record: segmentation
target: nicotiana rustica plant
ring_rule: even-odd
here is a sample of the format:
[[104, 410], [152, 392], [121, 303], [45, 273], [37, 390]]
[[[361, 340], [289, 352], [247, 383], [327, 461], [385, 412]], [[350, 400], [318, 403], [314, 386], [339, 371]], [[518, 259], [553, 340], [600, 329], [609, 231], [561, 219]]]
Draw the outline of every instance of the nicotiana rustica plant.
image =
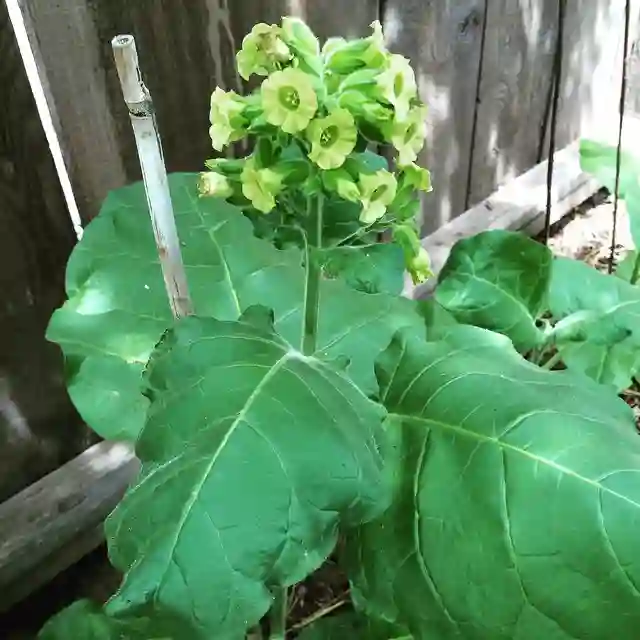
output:
[[[577, 303], [562, 263], [554, 263], [548, 250], [516, 232], [488, 231], [457, 244], [440, 275], [434, 301], [413, 301], [401, 297], [405, 266], [416, 283], [429, 276], [429, 263], [417, 235], [418, 194], [431, 190], [429, 173], [415, 163], [425, 140], [425, 113], [409, 61], [387, 50], [379, 23], [368, 37], [349, 41], [333, 37], [322, 46], [303, 21], [285, 17], [280, 25], [257, 25], [244, 40], [236, 61], [242, 78], [262, 83], [247, 97], [216, 88], [211, 99], [211, 142], [217, 152], [250, 137], [250, 156], [209, 160], [205, 174], [172, 174], [170, 184], [194, 316], [172, 319], [141, 183], [113, 192], [71, 256], [67, 274], [68, 301], [53, 316], [47, 333], [64, 351], [70, 397], [88, 424], [103, 438], [133, 443], [141, 472], [105, 525], [110, 561], [124, 575], [120, 587], [104, 606], [81, 600], [59, 614], [40, 632], [42, 640], [231, 640], [271, 638], [390, 640], [557, 640], [635, 638], [640, 624], [637, 524], [640, 517], [640, 449], [631, 410], [607, 387], [578, 372], [548, 370], [549, 358]], [[291, 625], [289, 614], [298, 583], [310, 579], [331, 555], [350, 581], [350, 605], [344, 615], [328, 616], [331, 606]], [[587, 325], [591, 347], [601, 348], [632, 328], [612, 323], [606, 309], [623, 305], [606, 295], [607, 308], [594, 300]], [[551, 303], [564, 323], [560, 329], [537, 322]], [[390, 164], [371, 149], [396, 149]], [[377, 242], [386, 230], [392, 242]]]

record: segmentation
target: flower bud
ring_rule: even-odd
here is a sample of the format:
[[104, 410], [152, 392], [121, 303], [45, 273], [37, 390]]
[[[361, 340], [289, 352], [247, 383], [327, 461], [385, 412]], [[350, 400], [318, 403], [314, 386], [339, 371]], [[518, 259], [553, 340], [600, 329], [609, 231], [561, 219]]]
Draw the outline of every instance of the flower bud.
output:
[[229, 181], [225, 176], [215, 172], [204, 172], [200, 174], [197, 186], [200, 196], [227, 198], [233, 195], [233, 189]]

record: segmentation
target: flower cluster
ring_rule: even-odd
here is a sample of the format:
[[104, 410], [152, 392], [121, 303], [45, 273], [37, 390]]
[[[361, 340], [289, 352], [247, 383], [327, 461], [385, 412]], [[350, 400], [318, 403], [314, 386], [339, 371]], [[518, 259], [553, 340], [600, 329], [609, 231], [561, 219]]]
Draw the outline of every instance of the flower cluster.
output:
[[[282, 205], [289, 191], [297, 190], [309, 196], [320, 188], [332, 196], [360, 204], [360, 221], [364, 228], [380, 231], [390, 227], [394, 239], [404, 251], [407, 267], [416, 283], [430, 276], [428, 258], [420, 246], [415, 219], [420, 206], [416, 191], [431, 191], [430, 173], [414, 163], [426, 140], [426, 108], [419, 100], [415, 76], [408, 59], [387, 50], [380, 22], [373, 22], [371, 36], [351, 41], [333, 37], [322, 46], [307, 25], [299, 19], [286, 16], [280, 25], [257, 24], [244, 39], [237, 57], [238, 72], [246, 81], [255, 75], [264, 77], [259, 88], [246, 97], [217, 88], [211, 97], [210, 134], [213, 148], [218, 151], [249, 136], [257, 138], [251, 156], [241, 160], [213, 160], [206, 164], [210, 171], [201, 175], [200, 194], [230, 199], [241, 206], [268, 213]], [[371, 143], [388, 145], [396, 149], [395, 170], [372, 169], [358, 159]]]

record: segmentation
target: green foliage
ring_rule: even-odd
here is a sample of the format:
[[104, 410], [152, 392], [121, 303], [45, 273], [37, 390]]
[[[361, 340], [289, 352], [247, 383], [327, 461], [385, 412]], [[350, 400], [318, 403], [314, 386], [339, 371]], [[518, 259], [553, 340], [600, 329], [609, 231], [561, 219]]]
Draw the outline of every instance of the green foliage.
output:
[[[253, 308], [236, 323], [188, 317], [164, 337], [148, 364], [146, 395], [152, 399], [149, 416], [135, 449], [143, 464], [139, 479], [107, 522], [110, 559], [125, 574], [124, 583], [106, 607], [112, 617], [147, 616], [152, 622], [166, 609], [187, 622], [178, 637], [189, 637], [197, 627], [201, 638], [236, 639], [267, 612], [271, 603], [270, 585], [294, 585], [323, 562], [335, 546], [338, 522], [352, 526], [378, 515], [387, 503], [382, 454], [384, 450], [383, 411], [331, 365], [303, 354], [276, 334], [268, 314]], [[217, 571], [203, 571], [203, 560]], [[151, 625], [154, 634], [165, 630]]]
[[392, 508], [376, 521], [361, 528], [350, 540], [351, 574], [358, 604], [374, 615], [406, 624], [416, 638], [510, 640], [514, 639], [633, 638], [640, 620], [637, 603], [640, 574], [635, 533], [640, 522], [640, 447], [631, 410], [602, 387], [567, 372], [547, 372], [523, 360], [505, 337], [471, 327], [460, 327], [441, 341], [427, 342], [415, 337], [397, 337], [377, 365], [383, 402], [389, 413], [389, 430], [394, 433], [397, 453], [395, 463], [396, 495]]
[[299, 640], [413, 640], [412, 636], [398, 626], [379, 621], [352, 613], [323, 619], [306, 628], [299, 636]]
[[[415, 283], [430, 277], [429, 259], [417, 236], [417, 191], [431, 191], [430, 173], [414, 164], [425, 138], [425, 111], [409, 61], [387, 51], [379, 22], [367, 39], [319, 41], [301, 20], [285, 17], [280, 25], [257, 24], [243, 41], [237, 60], [241, 76], [266, 78], [249, 97], [216, 89], [211, 100], [211, 142], [216, 151], [252, 135], [255, 151], [247, 158], [210, 160], [206, 174], [174, 174], [169, 182], [195, 316], [176, 321], [171, 317], [142, 183], [112, 193], [69, 260], [66, 304], [54, 314], [47, 334], [64, 352], [71, 397], [86, 421], [104, 438], [133, 441], [142, 471], [105, 525], [110, 559], [125, 574], [121, 586], [103, 608], [82, 600], [62, 612], [41, 631], [42, 640], [235, 640], [263, 638], [260, 623], [269, 615], [272, 640], [284, 640], [289, 589], [312, 574], [336, 550], [352, 581], [353, 612], [315, 622], [301, 632], [303, 640], [349, 638], [368, 640], [633, 638], [640, 621], [637, 605], [640, 581], [635, 534], [640, 521], [640, 447], [631, 410], [614, 394], [638, 372], [639, 288], [568, 261], [552, 260], [548, 250], [520, 234], [495, 230], [458, 242], [442, 272], [434, 300], [416, 302], [400, 298], [405, 267]], [[583, 161], [610, 177], [610, 153], [583, 144]], [[392, 170], [381, 156], [365, 152], [371, 140], [396, 148]], [[544, 370], [554, 347], [576, 373]], [[633, 210], [636, 184], [626, 173], [622, 188]], [[392, 230], [393, 244], [375, 244], [383, 230]], [[532, 353], [536, 363], [526, 361], [517, 351]]]
[[[629, 217], [631, 232], [636, 248], [640, 248], [640, 160], [636, 155], [624, 150], [620, 152], [620, 166], [618, 194], [625, 202]], [[618, 165], [618, 151], [617, 147], [589, 140], [582, 140], [580, 146], [581, 169], [595, 176], [610, 192], [615, 192], [616, 172]], [[632, 252], [618, 269], [618, 275], [635, 284], [640, 276], [640, 259], [636, 252]]]
[[552, 258], [549, 249], [519, 233], [493, 229], [462, 240], [455, 244], [445, 265], [440, 273], [435, 296], [440, 305], [452, 313], [459, 322], [470, 324], [500, 332], [510, 337], [519, 350], [527, 351], [537, 346], [543, 339], [542, 333], [536, 325], [536, 320], [544, 306], [545, 297], [551, 275]]
[[368, 247], [358, 247], [348, 246], [325, 250], [321, 250], [316, 257], [320, 263], [327, 278], [341, 277], [351, 286], [357, 290], [369, 293], [386, 293], [392, 295], [401, 295], [404, 285], [404, 262], [402, 250], [396, 244], [375, 244]]
[[[46, 336], [63, 347], [67, 364], [70, 395], [82, 416], [102, 437], [134, 441], [142, 426], [149, 402], [139, 393], [141, 375], [149, 356], [165, 330], [172, 324], [142, 182], [111, 193], [98, 217], [87, 228], [82, 241], [74, 251], [69, 262], [67, 277], [68, 301], [53, 316]], [[218, 199], [197, 198], [195, 174], [177, 174], [169, 177], [188, 280], [197, 315], [227, 320], [236, 320], [245, 309], [256, 304], [267, 304], [274, 311], [276, 328], [291, 344], [300, 344], [305, 290], [305, 275], [299, 250], [280, 251], [253, 236], [251, 225], [236, 208]], [[323, 358], [347, 357], [350, 361], [348, 371], [353, 380], [369, 392], [375, 389], [373, 365], [377, 352], [385, 348], [397, 327], [420, 322], [409, 301], [385, 296], [371, 296], [353, 291], [341, 281], [322, 282], [319, 312], [318, 353]], [[361, 276], [367, 282], [394, 282], [392, 271], [383, 276], [372, 268]]]
[[564, 258], [557, 258], [554, 263], [552, 279], [548, 297], [550, 311], [558, 323], [554, 332], [555, 342], [565, 364], [570, 368], [584, 373], [593, 379], [621, 391], [630, 385], [633, 377], [640, 373], [640, 290], [623, 280], [603, 274], [581, 262]]

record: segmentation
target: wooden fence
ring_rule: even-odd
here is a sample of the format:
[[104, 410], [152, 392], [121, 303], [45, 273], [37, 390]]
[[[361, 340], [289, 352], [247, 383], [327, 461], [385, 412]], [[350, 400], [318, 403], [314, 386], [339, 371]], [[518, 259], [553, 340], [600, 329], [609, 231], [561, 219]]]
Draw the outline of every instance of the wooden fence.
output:
[[[429, 142], [420, 163], [432, 170], [436, 190], [423, 202], [423, 229], [425, 236], [483, 200], [503, 184], [514, 184], [501, 194], [527, 189], [545, 175], [542, 167], [515, 183], [511, 180], [546, 159], [558, 30], [558, 0], [353, 0], [349, 3], [323, 0], [20, 0], [20, 5], [82, 217], [91, 220], [109, 190], [140, 178], [133, 137], [112, 59], [110, 40], [118, 33], [135, 34], [145, 77], [154, 97], [169, 171], [198, 170], [212, 153], [207, 132], [209, 95], [215, 86], [243, 90], [233, 64], [233, 53], [255, 21], [275, 22], [285, 13], [303, 16], [321, 36], [366, 34], [373, 19], [382, 20], [391, 48], [411, 58], [423, 98], [429, 106]], [[4, 101], [0, 114], [0, 369], [0, 501], [80, 452], [87, 444], [87, 436], [64, 391], [62, 363], [56, 348], [44, 342], [44, 330], [51, 310], [61, 302], [64, 263], [75, 241], [70, 220], [3, 1], [0, 5], [0, 84]], [[616, 118], [621, 67], [625, 0], [567, 0], [556, 144], [562, 148], [606, 119]], [[511, 216], [509, 205], [489, 200], [470, 211], [475, 227]], [[523, 208], [517, 224], [523, 224], [539, 205], [537, 200]], [[639, 20], [640, 0], [633, 0], [632, 33], [634, 40]], [[557, 171], [575, 171], [574, 156], [565, 156]], [[588, 185], [582, 180], [560, 196], [583, 194]], [[443, 229], [443, 248], [456, 237]], [[639, 94], [635, 90], [630, 99], [635, 106]]]

